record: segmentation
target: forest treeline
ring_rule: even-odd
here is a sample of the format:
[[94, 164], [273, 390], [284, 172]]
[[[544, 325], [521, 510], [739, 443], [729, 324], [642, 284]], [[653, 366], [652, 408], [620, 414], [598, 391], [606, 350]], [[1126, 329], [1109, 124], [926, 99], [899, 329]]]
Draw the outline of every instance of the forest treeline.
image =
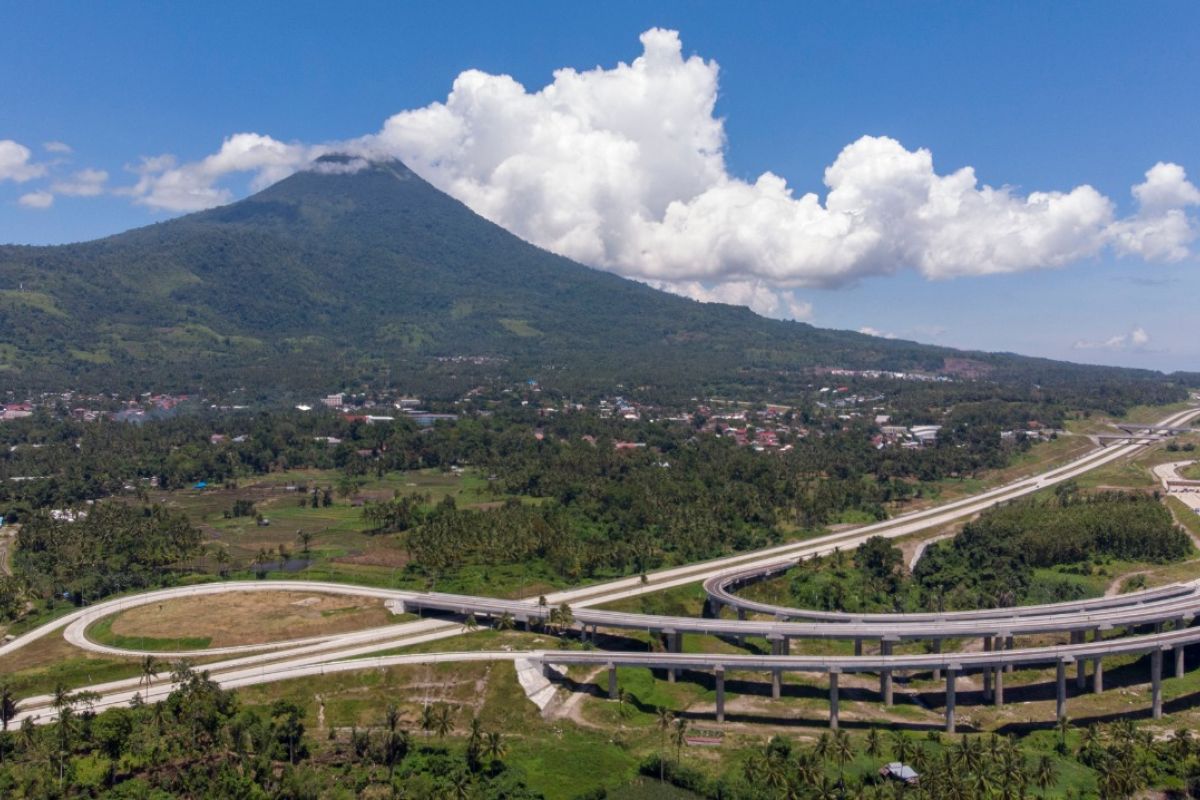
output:
[[[142, 679], [149, 684], [170, 680], [178, 685], [164, 701], [146, 705], [136, 698], [131, 707], [93, 712], [95, 696], [56, 688], [52, 702], [60, 722], [38, 727], [26, 722], [17, 729], [10, 728], [11, 696], [0, 680], [0, 722], [0, 797], [16, 800], [164, 800], [169, 797], [202, 800], [314, 800], [401, 796], [420, 800], [433, 800], [450, 796], [497, 800], [534, 800], [542, 795], [529, 791], [520, 772], [506, 766], [507, 736], [498, 731], [484, 731], [478, 720], [462, 721], [444, 703], [430, 706], [420, 723], [425, 735], [420, 741], [405, 727], [396, 707], [388, 707], [369, 728], [356, 728], [318, 744], [306, 728], [303, 708], [283, 699], [263, 707], [248, 707], [204, 673], [183, 662], [148, 666]], [[443, 738], [467, 724], [466, 747], [447, 748]]]
[[[1153, 496], [1134, 492], [1103, 492], [1084, 495], [1069, 484], [1060, 486], [1054, 498], [1021, 500], [984, 512], [953, 538], [928, 545], [910, 576], [906, 570], [900, 549], [888, 540], [876, 536], [854, 552], [801, 562], [790, 574], [789, 591], [793, 602], [802, 607], [849, 611], [896, 611], [963, 610], [1071, 600], [1086, 596], [1082, 586], [1068, 577], [1074, 564], [1087, 574], [1093, 561], [1111, 559], [1159, 563], [1185, 559], [1193, 550], [1189, 537], [1174, 521], [1169, 510]], [[1065, 568], [1062, 574], [1048, 574], [1047, 568]]]
[[201, 552], [201, 534], [184, 513], [159, 506], [145, 506], [111, 501], [96, 503], [78, 511], [56, 514], [43, 508], [26, 517], [17, 535], [13, 562], [15, 577], [0, 578], [0, 618], [17, 613], [23, 594], [44, 598], [63, 596], [77, 603], [92, 602], [108, 595], [161, 584], [169, 568], [183, 568], [187, 560]]

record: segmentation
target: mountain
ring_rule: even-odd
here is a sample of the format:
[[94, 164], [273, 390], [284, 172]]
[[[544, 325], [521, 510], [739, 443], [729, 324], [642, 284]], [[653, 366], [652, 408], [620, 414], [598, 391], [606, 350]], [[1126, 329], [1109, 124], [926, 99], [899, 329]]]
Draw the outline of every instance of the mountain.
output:
[[1051, 381], [1064, 374], [1121, 376], [1125, 379], [1162, 381], [1157, 373], [1084, 367], [1007, 355], [969, 353], [761, 318], [743, 307], [697, 303], [558, 257], [521, 240], [429, 185], [398, 161], [372, 163], [355, 171], [347, 158], [332, 156], [240, 202], [94, 241], [54, 247], [0, 246], [0, 374], [7, 385], [50, 388], [175, 389], [243, 386], [259, 394], [328, 389], [343, 381], [383, 378], [404, 386], [476, 381], [481, 374], [509, 378], [531, 376], [577, 388], [608, 389], [616, 382], [673, 386], [693, 393], [734, 382], [763, 383], [816, 366], [967, 371], [999, 375], [1018, 371], [1031, 380]]

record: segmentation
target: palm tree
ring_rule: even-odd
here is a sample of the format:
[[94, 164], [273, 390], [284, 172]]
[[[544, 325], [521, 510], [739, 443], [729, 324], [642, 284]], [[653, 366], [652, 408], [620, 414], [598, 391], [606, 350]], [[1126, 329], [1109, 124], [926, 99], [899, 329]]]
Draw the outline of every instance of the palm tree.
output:
[[673, 737], [676, 750], [676, 760], [678, 763], [681, 759], [681, 753], [682, 747], [686, 740], [686, 735], [688, 727], [688, 719], [681, 717], [677, 717], [674, 722], [674, 732]]
[[[661, 706], [656, 709], [656, 723], [660, 731], [661, 749], [665, 752], [666, 740], [666, 735], [671, 726], [674, 719], [674, 714], [669, 710]], [[664, 780], [663, 768], [665, 757], [660, 753], [660, 781]]]
[[855, 756], [854, 746], [849, 734], [840, 729], [834, 733], [831, 745], [831, 755], [839, 767], [839, 784], [844, 785], [844, 768], [847, 762], [851, 761]]
[[470, 721], [469, 726], [469, 730], [468, 741], [469, 745], [478, 745], [481, 741], [483, 737], [482, 725], [478, 716], [473, 716]]
[[445, 704], [438, 704], [438, 709], [434, 719], [434, 730], [438, 734], [439, 738], [443, 738], [454, 730], [454, 723], [451, 710], [449, 706]]
[[830, 759], [831, 751], [832, 743], [831, 738], [828, 732], [821, 733], [813, 747], [813, 754], [823, 761]]
[[1002, 760], [1000, 772], [1003, 788], [1007, 791], [1011, 790], [1016, 791], [1023, 795], [1029, 782], [1029, 776], [1023, 755], [1019, 754], [1008, 755]]
[[[16, 699], [11, 687], [5, 683], [0, 685], [0, 731], [7, 732], [9, 724], [16, 714]], [[0, 755], [2, 755], [2, 747], [0, 747]]]
[[1001, 750], [1001, 738], [994, 732], [988, 737], [986, 749], [990, 762], [995, 763], [999, 761]]
[[977, 796], [982, 797], [989, 797], [995, 786], [995, 782], [987, 769], [981, 769], [973, 773], [972, 785]]
[[298, 533], [298, 537], [301, 541], [303, 554], [306, 556], [310, 553], [310, 547], [313, 536], [313, 534], [307, 531], [301, 530]]
[[1097, 723], [1093, 723], [1083, 730], [1080, 738], [1079, 753], [1081, 754], [1100, 746], [1101, 734]]
[[882, 751], [882, 741], [877, 729], [871, 728], [868, 733], [865, 740], [865, 752], [872, 758], [878, 758]]
[[71, 707], [73, 703], [73, 699], [67, 686], [64, 683], [60, 682], [54, 686], [52, 693], [52, 707], [60, 714], [65, 710]]
[[393, 779], [396, 764], [403, 759], [409, 748], [408, 734], [399, 728], [399, 709], [394, 705], [388, 705], [385, 722], [387, 730], [384, 746], [384, 760], [389, 770], [389, 783]]
[[219, 576], [223, 578], [228, 576], [229, 571], [228, 566], [231, 561], [231, 557], [226, 549], [219, 547], [215, 549], [214, 559], [217, 563]]
[[1060, 742], [1058, 746], [1059, 752], [1065, 754], [1067, 751], [1066, 739], [1071, 727], [1069, 719], [1065, 715], [1056, 722], [1056, 729], [1059, 735]]
[[495, 628], [502, 631], [513, 630], [515, 627], [515, 617], [509, 612], [503, 612], [496, 621]]
[[435, 719], [436, 717], [434, 707], [427, 703], [422, 708], [420, 725], [423, 731], [425, 731], [427, 738], [435, 726]]
[[469, 774], [459, 769], [450, 776], [450, 782], [451, 796], [457, 800], [466, 800], [470, 797], [471, 791], [471, 780]]
[[574, 622], [573, 610], [565, 601], [557, 608], [558, 616], [558, 624], [560, 628], [565, 629], [571, 628]]
[[501, 761], [506, 753], [506, 747], [499, 732], [490, 732], [486, 735], [485, 746], [485, 751], [493, 762]]
[[840, 800], [840, 793], [837, 787], [829, 781], [827, 777], [822, 777], [820, 783], [815, 786], [815, 793], [810, 796], [815, 800]]
[[1038, 760], [1034, 770], [1033, 779], [1036, 786], [1044, 792], [1051, 786], [1055, 784], [1057, 777], [1057, 771], [1053, 759], [1047, 755], [1042, 755]]
[[157, 660], [152, 654], [148, 654], [143, 657], [140, 667], [140, 675], [138, 685], [140, 687], [144, 685], [149, 688], [157, 674], [159, 665]]
[[891, 750], [896, 760], [902, 763], [906, 762], [911, 752], [911, 744], [907, 736], [902, 731], [894, 731], [891, 736]]
[[463, 630], [466, 632], [473, 632], [479, 629], [479, 624], [474, 614], [469, 614], [464, 621]]
[[[802, 786], [814, 787], [820, 782], [824, 774], [820, 759], [811, 751], [805, 751], [798, 754], [794, 763], [794, 773], [797, 780]], [[769, 759], [772, 763], [781, 761], [779, 759]]]
[[179, 660], [172, 665], [171, 676], [172, 683], [182, 685], [187, 683], [195, 676], [195, 672], [189, 660], [185, 658]]

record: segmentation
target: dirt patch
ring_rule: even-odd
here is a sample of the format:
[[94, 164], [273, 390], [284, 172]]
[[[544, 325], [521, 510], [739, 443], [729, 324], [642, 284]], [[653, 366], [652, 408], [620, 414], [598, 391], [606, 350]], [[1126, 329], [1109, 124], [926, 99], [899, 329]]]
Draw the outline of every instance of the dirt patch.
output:
[[381, 600], [282, 591], [221, 594], [172, 600], [128, 610], [118, 615], [112, 623], [111, 631], [119, 636], [167, 639], [181, 637], [210, 637], [212, 647], [251, 644], [360, 630], [390, 623], [392, 616]]

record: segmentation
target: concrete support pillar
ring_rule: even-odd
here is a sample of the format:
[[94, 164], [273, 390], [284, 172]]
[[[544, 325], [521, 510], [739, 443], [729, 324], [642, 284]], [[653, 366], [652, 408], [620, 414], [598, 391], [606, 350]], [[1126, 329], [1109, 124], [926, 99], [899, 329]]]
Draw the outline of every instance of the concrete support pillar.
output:
[[1152, 719], [1161, 719], [1162, 715], [1162, 689], [1161, 685], [1162, 675], [1162, 649], [1156, 648], [1151, 654], [1151, 683], [1152, 705]]
[[737, 608], [737, 619], [740, 621], [746, 621], [746, 612], [744, 608]]
[[[934, 639], [932, 643], [932, 652], [939, 655], [942, 651], [942, 639]], [[937, 681], [941, 680], [941, 668], [935, 667], [932, 671], [932, 680]]]
[[[1078, 690], [1084, 690], [1086, 686], [1086, 659], [1081, 658], [1076, 661], [1076, 686]], [[1071, 634], [1071, 644], [1080, 644], [1084, 642], [1084, 631], [1073, 631]]]
[[1100, 694], [1103, 690], [1103, 662], [1101, 657], [1096, 657], [1093, 661], [1093, 691]]
[[1066, 718], [1066, 660], [1061, 659], [1057, 662], [1056, 671], [1056, 718], [1061, 720]]
[[1185, 672], [1185, 649], [1183, 645], [1178, 645], [1174, 648], [1175, 664], [1175, 677], [1180, 678], [1184, 676]]
[[[1009, 651], [1013, 650], [1015, 642], [1013, 636], [1010, 635], [1006, 637], [1005, 644], [1005, 649]], [[1010, 662], [1005, 667], [1005, 671], [1012, 673], [1014, 670], [1014, 664]]]
[[[990, 701], [992, 698], [992, 682], [993, 668], [989, 666], [983, 668], [983, 696], [985, 701]], [[993, 648], [993, 641], [991, 636], [985, 636], [983, 640], [983, 648], [985, 652], [991, 652]]]
[[831, 670], [829, 674], [830, 684], [830, 728], [837, 731], [839, 723], [839, 673], [836, 668]]
[[[781, 695], [781, 671], [778, 669], [772, 669], [771, 674], [772, 689], [771, 692], [773, 699], [779, 699]], [[767, 638], [771, 641], [772, 656], [783, 656], [786, 642], [784, 638], [772, 635]]]
[[1163, 632], [1163, 621], [1158, 621], [1154, 623], [1154, 633], [1159, 634]]
[[951, 666], [946, 669], [945, 677], [946, 683], [945, 706], [946, 729], [947, 733], [955, 734], [956, 681], [958, 670], [955, 666]]
[[610, 663], [607, 665], [608, 675], [608, 695], [610, 699], [615, 700], [619, 698], [619, 693], [617, 675], [617, 670], [614, 664]]
[[[671, 630], [665, 631], [667, 648], [668, 652], [673, 653], [681, 653], [681, 634]], [[679, 673], [678, 668], [668, 668], [667, 673], [668, 682], [673, 683], [677, 680]]]
[[863, 643], [861, 639], [854, 639], [854, 654], [856, 657], [862, 655]]
[[714, 670], [716, 698], [716, 721], [723, 724], [725, 717], [725, 685], [724, 668], [719, 666]]
[[[880, 674], [881, 686], [880, 690], [885, 706], [893, 706], [893, 677], [891, 668], [882, 668]], [[885, 638], [881, 640], [881, 654], [885, 656], [891, 656], [892, 650], [893, 642]]]
[[998, 667], [995, 672], [994, 702], [997, 707], [1003, 706], [1004, 702], [1004, 669]]

